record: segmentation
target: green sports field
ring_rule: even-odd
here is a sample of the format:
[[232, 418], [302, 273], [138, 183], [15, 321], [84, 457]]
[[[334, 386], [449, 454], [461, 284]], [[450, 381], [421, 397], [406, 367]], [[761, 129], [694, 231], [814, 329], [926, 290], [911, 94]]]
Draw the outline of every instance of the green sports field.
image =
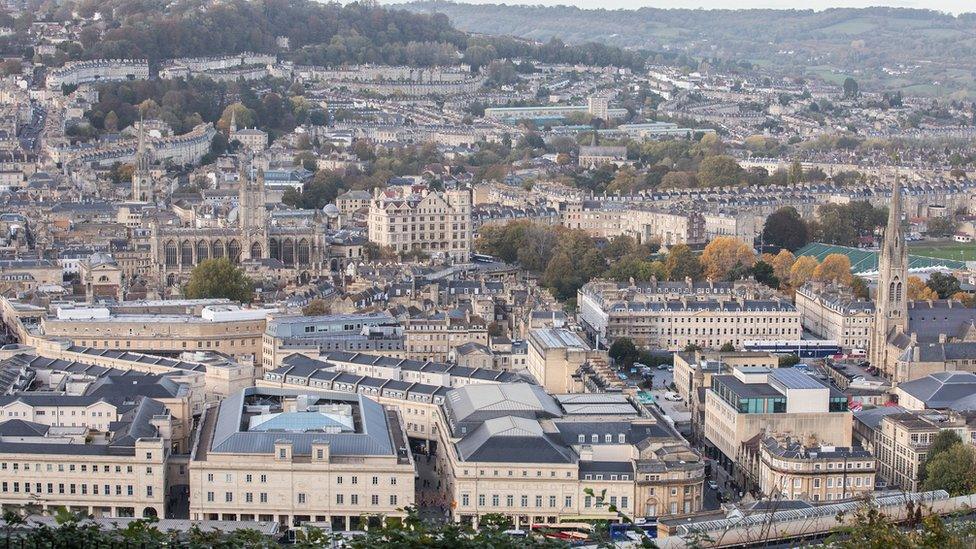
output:
[[960, 243], [948, 240], [935, 242], [929, 241], [910, 243], [910, 254], [914, 255], [962, 261], [976, 261], [976, 242], [972, 243]]

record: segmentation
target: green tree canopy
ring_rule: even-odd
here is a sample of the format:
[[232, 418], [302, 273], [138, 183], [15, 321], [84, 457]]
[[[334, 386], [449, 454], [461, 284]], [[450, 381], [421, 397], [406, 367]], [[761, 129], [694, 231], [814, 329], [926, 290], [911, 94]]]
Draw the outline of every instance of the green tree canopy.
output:
[[686, 245], [680, 244], [672, 247], [667, 256], [664, 265], [664, 269], [668, 279], [674, 281], [683, 281], [687, 278], [694, 280], [700, 280], [703, 274], [703, 268], [699, 257]]
[[342, 177], [339, 173], [329, 170], [320, 170], [314, 174], [311, 180], [307, 181], [299, 192], [293, 188], [289, 188], [283, 193], [282, 202], [295, 208], [312, 209], [318, 210], [330, 203], [334, 202], [339, 193], [344, 190]]
[[608, 351], [609, 356], [619, 365], [625, 368], [630, 368], [639, 357], [639, 352], [636, 346], [630, 338], [622, 337], [614, 340]]
[[933, 272], [926, 283], [926, 285], [937, 293], [940, 299], [947, 299], [959, 292], [961, 288], [959, 280], [954, 276], [949, 274], [945, 274], [941, 272]]
[[859, 97], [859, 86], [857, 82], [851, 77], [846, 77], [843, 83], [844, 99], [851, 99]]
[[946, 490], [952, 497], [976, 492], [976, 449], [969, 444], [955, 443], [925, 462], [925, 479], [923, 485], [924, 490]]
[[763, 243], [794, 251], [809, 243], [809, 231], [806, 223], [800, 216], [799, 212], [791, 205], [781, 208], [769, 215], [764, 224], [762, 235]]
[[752, 275], [757, 282], [764, 284], [774, 289], [778, 289], [780, 285], [780, 280], [775, 276], [773, 266], [763, 261], [757, 261], [751, 268]]
[[927, 234], [936, 237], [949, 237], [955, 234], [958, 224], [955, 220], [949, 217], [937, 217], [927, 221]]
[[246, 275], [227, 258], [204, 260], [195, 267], [191, 273], [190, 279], [185, 288], [186, 297], [193, 299], [212, 298], [224, 298], [243, 303], [249, 303], [253, 298], [254, 284]]
[[946, 429], [939, 432], [933, 440], [927, 453], [927, 459], [932, 459], [956, 445], [962, 443], [962, 439], [960, 437], [955, 431]]
[[735, 185], [739, 183], [743, 170], [735, 159], [729, 156], [721, 155], [717, 155], [704, 158], [699, 165], [698, 175], [698, 179], [700, 186], [705, 187], [724, 186]]

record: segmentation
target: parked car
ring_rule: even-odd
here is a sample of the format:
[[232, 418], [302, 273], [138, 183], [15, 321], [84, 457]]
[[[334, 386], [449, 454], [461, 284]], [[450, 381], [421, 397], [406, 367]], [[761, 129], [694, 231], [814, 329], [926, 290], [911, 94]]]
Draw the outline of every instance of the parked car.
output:
[[718, 484], [717, 482], [713, 480], [709, 480], [707, 484], [709, 488], [713, 490], [717, 490], [718, 488]]
[[667, 392], [664, 397], [666, 400], [671, 401], [680, 401], [682, 400], [681, 396], [677, 393], [673, 392]]

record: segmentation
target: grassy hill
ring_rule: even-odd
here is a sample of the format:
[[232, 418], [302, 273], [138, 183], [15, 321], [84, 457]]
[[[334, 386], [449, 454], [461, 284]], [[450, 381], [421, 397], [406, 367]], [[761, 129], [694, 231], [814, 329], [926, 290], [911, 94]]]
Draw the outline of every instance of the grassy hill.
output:
[[976, 14], [953, 16], [927, 10], [888, 8], [809, 10], [699, 10], [644, 8], [633, 10], [582, 9], [576, 7], [512, 6], [493, 4], [470, 5], [436, 0], [423, 0], [398, 6], [417, 13], [443, 13], [461, 30], [490, 34], [509, 35], [544, 41], [556, 36], [569, 43], [596, 41], [626, 48], [640, 48], [655, 51], [681, 51], [695, 57], [741, 61], [776, 68], [787, 74], [853, 76], [865, 90], [904, 90], [933, 94], [976, 98]]

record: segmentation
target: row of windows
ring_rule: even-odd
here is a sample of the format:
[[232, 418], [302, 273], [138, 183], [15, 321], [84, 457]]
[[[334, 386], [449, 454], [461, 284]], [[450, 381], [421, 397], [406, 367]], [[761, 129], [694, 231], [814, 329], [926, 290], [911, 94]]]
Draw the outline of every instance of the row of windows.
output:
[[[4, 482], [0, 483], [0, 490], [4, 493], [20, 493], [22, 483], [24, 493], [33, 493], [40, 494], [44, 493], [44, 483], [16, 482]], [[55, 492], [55, 483], [46, 483], [46, 494], [73, 494], [89, 495], [89, 484], [57, 483], [57, 492]], [[100, 495], [100, 485], [103, 489], [101, 495], [113, 496], [112, 485], [108, 484], [101, 485], [92, 483], [90, 490], [91, 495]], [[114, 485], [114, 496], [134, 496], [134, 485], [126, 485], [123, 490], [123, 485]], [[146, 486], [146, 497], [153, 497], [153, 486]]]
[[[605, 444], [611, 444], [614, 440], [614, 434], [606, 433], [603, 438]], [[626, 442], [626, 434], [622, 433], [617, 433], [617, 440], [618, 444], [622, 444]], [[597, 434], [592, 434], [590, 438], [592, 444], [596, 444], [600, 442], [600, 436]], [[578, 443], [586, 443], [586, 434], [578, 434]]]
[[[611, 324], [622, 324], [629, 323], [633, 324], [644, 323], [650, 323], [657, 320], [669, 320], [673, 323], [692, 323], [696, 324], [721, 323], [748, 324], [770, 324], [786, 322], [792, 322], [795, 316], [791, 314], [778, 317], [774, 316], [741, 316], [748, 313], [740, 311], [718, 311], [708, 316], [688, 316], [688, 310], [673, 310], [666, 309], [647, 313], [643, 316], [635, 313], [624, 316], [615, 316]], [[672, 313], [665, 317], [665, 313]]]
[[[11, 417], [28, 417], [30, 413], [26, 412], [14, 411], [7, 412], [4, 410], [0, 410], [0, 416], [7, 415]], [[114, 414], [110, 414], [109, 412], [98, 412], [92, 411], [91, 417], [114, 417]], [[81, 410], [79, 415], [77, 409], [71, 409], [69, 416], [87, 416], [87, 410]], [[47, 416], [47, 411], [42, 409], [38, 409], [33, 411], [35, 416]], [[65, 416], [65, 410], [58, 410], [55, 414], [53, 410], [51, 415]]]
[[[82, 472], [89, 472], [89, 466], [86, 464], [68, 464], [58, 463], [56, 466], [51, 463], [44, 464], [38, 463], [33, 464], [27, 463], [19, 464], [21, 463], [9, 463], [9, 470], [16, 471], [27, 471], [62, 472], [74, 472], [79, 469]], [[121, 465], [101, 465], [101, 471], [105, 473], [111, 473], [114, 468], [114, 473], [120, 474], [124, 471]], [[91, 473], [99, 473], [99, 465], [94, 464], [90, 466]], [[8, 470], [8, 462], [0, 462], [0, 470]], [[132, 464], [125, 467], [125, 472], [130, 474], [134, 471]], [[146, 467], [146, 475], [152, 475], [153, 471], [152, 467]], [[146, 460], [152, 460], [152, 452], [146, 452]]]
[[[597, 507], [604, 507], [604, 502], [599, 498], [594, 498], [590, 496], [584, 496], [584, 508], [591, 508], [595, 502]], [[621, 496], [620, 501], [619, 508], [624, 509], [628, 508], [629, 504], [629, 496]], [[609, 502], [611, 506], [617, 506], [618, 502], [617, 496], [609, 496]]]
[[[234, 482], [234, 473], [225, 473], [222, 480], [227, 483]], [[369, 484], [373, 486], [380, 485], [380, 476], [373, 476], [369, 478]], [[350, 485], [358, 485], [360, 477], [356, 475], [349, 477]], [[249, 473], [244, 475], [244, 482], [251, 483], [254, 481], [254, 475]], [[261, 474], [257, 477], [260, 483], [267, 483], [269, 475]], [[216, 477], [214, 473], [207, 473], [207, 482], [215, 482]], [[389, 479], [389, 485], [393, 486], [397, 485], [397, 477], [391, 476]], [[336, 476], [335, 483], [340, 485], [344, 483], [344, 476]], [[318, 447], [318, 459], [324, 459], [324, 450]], [[285, 457], [288, 451], [284, 448], [280, 448], [279, 453], [280, 457]]]
[[[554, 495], [549, 495], [547, 500], [541, 495], [536, 495], [534, 499], [535, 508], [542, 508], [547, 501], [549, 508], [557, 508], [558, 497]], [[461, 493], [461, 507], [470, 507], [470, 494]], [[501, 495], [495, 494], [491, 496], [491, 507], [497, 507], [501, 506]], [[515, 506], [515, 495], [505, 495], [505, 506], [510, 508]], [[529, 507], [530, 497], [522, 494], [519, 498], [520, 507], [526, 508]], [[573, 504], [573, 496], [564, 496], [563, 508], [572, 508]], [[487, 496], [484, 494], [479, 494], [477, 498], [479, 508], [487, 505]]]
[[[196, 348], [219, 348], [221, 345], [221, 341], [212, 341], [196, 341]], [[115, 340], [111, 345], [109, 340], [102, 340], [102, 347], [108, 347], [112, 345], [117, 348], [121, 347], [119, 340]], [[89, 345], [89, 341], [83, 340], [79, 340], [78, 345], [83, 347]], [[224, 340], [229, 342], [229, 346], [236, 346], [237, 339]], [[125, 348], [132, 348], [132, 340], [125, 340]], [[90, 346], [95, 347], [99, 346], [98, 340], [91, 340]], [[242, 338], [239, 345], [244, 346], [248, 344], [248, 340]], [[188, 348], [187, 341], [181, 341], [181, 348]], [[257, 345], [257, 340], [251, 338], [250, 345]]]
[[[529, 477], [529, 470], [521, 470], [521, 477]], [[570, 471], [566, 471], [565, 478], [572, 478], [574, 472]], [[514, 470], [507, 470], [507, 477], [514, 477]], [[536, 470], [536, 477], [543, 477], [543, 470]], [[556, 471], [549, 471], [549, 478], [556, 478]], [[486, 476], [485, 470], [483, 469], [478, 470], [478, 476]], [[492, 470], [493, 476], [497, 477], [500, 476], [500, 470]], [[463, 475], [467, 477], [470, 474], [468, 469], [463, 470]], [[462, 427], [462, 431], [464, 431], [465, 427]]]
[[[296, 503], [301, 505], [308, 503], [308, 498], [306, 493], [296, 493]], [[369, 505], [380, 505], [381, 497], [377, 494], [372, 494], [369, 497]], [[349, 494], [349, 505], [359, 505], [360, 501], [359, 494]], [[235, 498], [234, 492], [224, 492], [224, 503], [233, 503]], [[258, 503], [264, 504], [268, 503], [268, 496], [267, 492], [260, 492], [258, 495]], [[244, 503], [254, 503], [254, 493], [250, 492], [244, 492]], [[344, 505], [346, 501], [346, 494], [336, 494], [336, 505]], [[206, 494], [206, 502], [213, 503], [216, 499], [214, 491], [208, 491]], [[398, 495], [389, 495], [388, 498], [389, 505], [394, 506], [398, 504]]]

